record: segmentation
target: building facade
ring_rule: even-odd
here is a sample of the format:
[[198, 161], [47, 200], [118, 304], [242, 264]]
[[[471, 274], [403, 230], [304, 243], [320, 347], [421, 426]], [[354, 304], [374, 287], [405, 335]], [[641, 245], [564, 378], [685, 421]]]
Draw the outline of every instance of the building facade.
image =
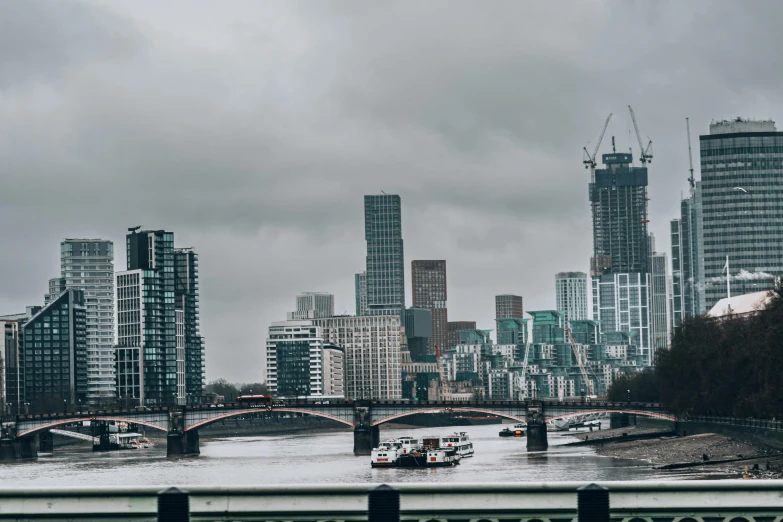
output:
[[323, 392], [324, 396], [333, 397], [345, 397], [344, 384], [344, 350], [336, 345], [325, 344], [323, 348]]
[[667, 284], [668, 278], [667, 267], [668, 263], [666, 254], [653, 252], [650, 259], [650, 311], [652, 343], [650, 353], [652, 365], [656, 364], [657, 356], [661, 351], [668, 349], [670, 336], [669, 323], [669, 300]]
[[476, 321], [451, 321], [447, 323], [448, 339], [448, 348], [452, 349], [460, 344], [460, 332], [466, 330], [475, 330], [477, 325]]
[[333, 294], [317, 292], [307, 292], [296, 295], [296, 311], [288, 313], [288, 320], [307, 320], [334, 316], [334, 298]]
[[[205, 383], [205, 343], [200, 331], [199, 280], [199, 273], [198, 254], [191, 248], [184, 249], [174, 249], [175, 300], [175, 311], [181, 311], [184, 331], [184, 364], [185, 394], [186, 402], [193, 403], [199, 402], [204, 390]], [[180, 403], [182, 398], [178, 391], [177, 397]]]
[[29, 404], [32, 411], [41, 412], [62, 411], [62, 409], [74, 409], [82, 404], [86, 404], [88, 396], [87, 314], [84, 291], [69, 289], [50, 301], [47, 305], [36, 312], [22, 326], [22, 340], [20, 354], [24, 356], [24, 402]]
[[495, 319], [520, 318], [520, 319], [524, 317], [523, 299], [522, 296], [507, 294], [495, 296]]
[[411, 265], [412, 279], [412, 297], [413, 307], [428, 309], [431, 313], [432, 323], [432, 334], [429, 345], [428, 353], [434, 354], [436, 345], [442, 351], [446, 350], [448, 346], [447, 276], [445, 260], [414, 260]]
[[367, 304], [367, 284], [366, 271], [361, 271], [355, 274], [355, 298], [356, 316], [368, 315]]
[[426, 360], [430, 354], [429, 348], [431, 344], [431, 340], [433, 333], [433, 320], [430, 310], [425, 308], [412, 307], [405, 310], [403, 318], [403, 323], [407, 344], [407, 348], [412, 362], [420, 362]]
[[364, 199], [365, 221], [365, 237], [367, 245], [366, 265], [367, 311], [368, 315], [395, 315], [400, 316], [405, 306], [404, 263], [404, 253], [401, 229], [401, 200], [399, 195], [366, 195]]
[[652, 364], [652, 354], [651, 281], [651, 273], [611, 273], [592, 278], [593, 314], [593, 320], [599, 323], [603, 334], [622, 333], [630, 334], [631, 341], [637, 345], [647, 365]]
[[58, 292], [69, 288], [83, 291], [87, 315], [87, 401], [94, 406], [105, 400], [112, 400], [116, 395], [116, 382], [114, 312], [114, 255], [113, 242], [101, 239], [66, 239], [60, 243], [61, 261], [61, 277], [50, 281], [49, 300], [56, 298]]
[[314, 324], [323, 327], [323, 341], [344, 349], [345, 397], [355, 399], [397, 399], [402, 397], [401, 380], [401, 358], [400, 354], [401, 334], [401, 318], [399, 314], [379, 316], [346, 316], [318, 319], [314, 320]]
[[582, 272], [561, 272], [556, 274], [555, 278], [556, 302], [556, 308], [563, 313], [567, 323], [573, 320], [581, 320], [588, 319], [588, 281], [587, 274]]
[[688, 198], [682, 200], [680, 218], [671, 221], [672, 269], [672, 282], [671, 317], [670, 321], [672, 328], [679, 326], [684, 319], [693, 318], [706, 312], [705, 301], [702, 213], [701, 182], [696, 182], [694, 189]]
[[703, 241], [703, 272], [704, 302], [700, 304], [700, 311], [709, 310], [727, 294], [725, 268], [727, 255], [731, 274], [731, 294], [738, 295], [770, 289], [783, 273], [783, 194], [780, 189], [783, 184], [783, 133], [776, 130], [775, 122], [738, 119], [711, 123], [709, 134], [700, 136], [702, 225]]
[[312, 321], [305, 320], [301, 321], [287, 321], [273, 322], [270, 327], [266, 347], [266, 383], [271, 393], [276, 396], [290, 398], [317, 396], [323, 395], [323, 353], [324, 343], [321, 327], [314, 325]]
[[140, 231], [136, 229], [130, 231], [126, 238], [127, 271], [116, 273], [116, 317], [117, 345], [116, 349], [118, 396], [123, 406], [141, 405], [146, 406], [157, 406], [181, 403], [184, 398], [178, 397], [177, 376], [176, 298], [174, 234], [166, 231]]

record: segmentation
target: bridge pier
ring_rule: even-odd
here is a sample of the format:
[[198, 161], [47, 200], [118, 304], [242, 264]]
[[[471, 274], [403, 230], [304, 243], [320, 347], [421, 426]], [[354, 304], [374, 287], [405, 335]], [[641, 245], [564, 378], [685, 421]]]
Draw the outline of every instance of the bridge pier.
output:
[[38, 455], [38, 442], [35, 435], [30, 435], [12, 439], [0, 439], [0, 461], [8, 461], [22, 459], [37, 459]]
[[38, 451], [42, 453], [52, 453], [54, 449], [54, 438], [52, 433], [48, 430], [39, 433], [38, 437], [39, 439], [39, 444]]
[[528, 406], [527, 417], [527, 451], [544, 451], [548, 449], [547, 428], [544, 418], [543, 402], [539, 401], [531, 401]]
[[95, 452], [103, 452], [112, 450], [109, 437], [109, 426], [108, 422], [102, 421], [93, 421], [91, 424], [91, 432], [92, 436], [98, 439], [98, 443], [93, 442], [92, 450]]
[[197, 430], [182, 432], [169, 432], [167, 438], [167, 457], [177, 456], [200, 455], [199, 442], [199, 434]]
[[358, 456], [361, 455], [370, 455], [373, 448], [376, 448], [380, 442], [380, 431], [379, 426], [359, 426], [354, 429], [354, 454]]

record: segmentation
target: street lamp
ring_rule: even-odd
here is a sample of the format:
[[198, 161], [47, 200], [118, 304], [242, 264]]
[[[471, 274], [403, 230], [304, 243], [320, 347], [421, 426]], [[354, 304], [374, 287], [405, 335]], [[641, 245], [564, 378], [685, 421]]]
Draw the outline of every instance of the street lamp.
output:
[[629, 388], [627, 391], [627, 402], [630, 403], [631, 401], [631, 393]]
[[67, 413], [67, 400], [65, 399], [63, 399], [64, 406], [63, 407], [63, 412], [66, 413]]

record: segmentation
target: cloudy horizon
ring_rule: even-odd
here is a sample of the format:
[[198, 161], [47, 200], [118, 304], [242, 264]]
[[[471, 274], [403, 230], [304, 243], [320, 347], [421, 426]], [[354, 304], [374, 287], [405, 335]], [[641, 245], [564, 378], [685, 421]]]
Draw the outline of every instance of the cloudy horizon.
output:
[[200, 256], [201, 323], [206, 342], [208, 380], [260, 381], [267, 327], [294, 309], [296, 293], [318, 290], [335, 294], [336, 313], [354, 313], [354, 273], [364, 269], [363, 195], [385, 193], [401, 195], [407, 303], [411, 303], [410, 262], [418, 258], [447, 260], [449, 320], [476, 320], [480, 328], [494, 329], [494, 295], [504, 293], [522, 294], [526, 311], [555, 307], [554, 276], [559, 271], [588, 271], [592, 245], [587, 171], [582, 164], [582, 146], [593, 147], [608, 112], [614, 113], [599, 154], [609, 152], [613, 135], [619, 151], [639, 151], [626, 105], [632, 104], [643, 133], [654, 142], [654, 158], [649, 170], [650, 218], [658, 249], [670, 255], [669, 220], [679, 217], [680, 197], [689, 190], [685, 117], [690, 117], [694, 164], [699, 179], [699, 134], [707, 134], [710, 121], [738, 117], [782, 120], [780, 34], [775, 25], [783, 6], [773, 1], [695, 2], [350, 2], [62, 1], [0, 1], [0, 215], [5, 235], [0, 254], [0, 315], [42, 303], [49, 279], [59, 275], [59, 242], [66, 237], [104, 238], [115, 242], [115, 271], [125, 270], [124, 233], [131, 226], [174, 231], [176, 247], [193, 247]]

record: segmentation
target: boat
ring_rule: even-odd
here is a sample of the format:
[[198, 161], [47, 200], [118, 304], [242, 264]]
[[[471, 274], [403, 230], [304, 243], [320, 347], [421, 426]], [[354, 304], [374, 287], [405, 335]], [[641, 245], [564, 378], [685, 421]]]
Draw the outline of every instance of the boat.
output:
[[417, 439], [410, 437], [401, 437], [395, 440], [401, 444], [400, 453], [404, 455], [423, 449], [423, 443]]
[[455, 448], [456, 452], [457, 458], [471, 457], [474, 453], [473, 445], [466, 432], [460, 432], [458, 433], [454, 433], [440, 438], [439, 448], [445, 449], [446, 448]]
[[[461, 447], [465, 453], [468, 448], [459, 445], [460, 434], [446, 437], [432, 436], [425, 437], [421, 440], [410, 437], [402, 437], [381, 443], [378, 447], [373, 449], [371, 453], [371, 467], [375, 468], [392, 467], [410, 468], [415, 467], [436, 467], [453, 466], [459, 463], [460, 458], [465, 455], [458, 454]], [[457, 438], [458, 442], [450, 442], [451, 446], [441, 447], [443, 439]], [[468, 439], [470, 453], [472, 456], [472, 445]]]
[[148, 438], [144, 437], [138, 439], [138, 443], [140, 444], [142, 448], [149, 448], [154, 446], [154, 445]]
[[504, 437], [521, 437], [526, 435], [526, 426], [523, 424], [515, 424], [513, 429], [505, 428], [499, 432], [499, 436]]
[[373, 449], [371, 453], [371, 468], [392, 467], [398, 466], [398, 450], [393, 447], [381, 444], [378, 448]]

